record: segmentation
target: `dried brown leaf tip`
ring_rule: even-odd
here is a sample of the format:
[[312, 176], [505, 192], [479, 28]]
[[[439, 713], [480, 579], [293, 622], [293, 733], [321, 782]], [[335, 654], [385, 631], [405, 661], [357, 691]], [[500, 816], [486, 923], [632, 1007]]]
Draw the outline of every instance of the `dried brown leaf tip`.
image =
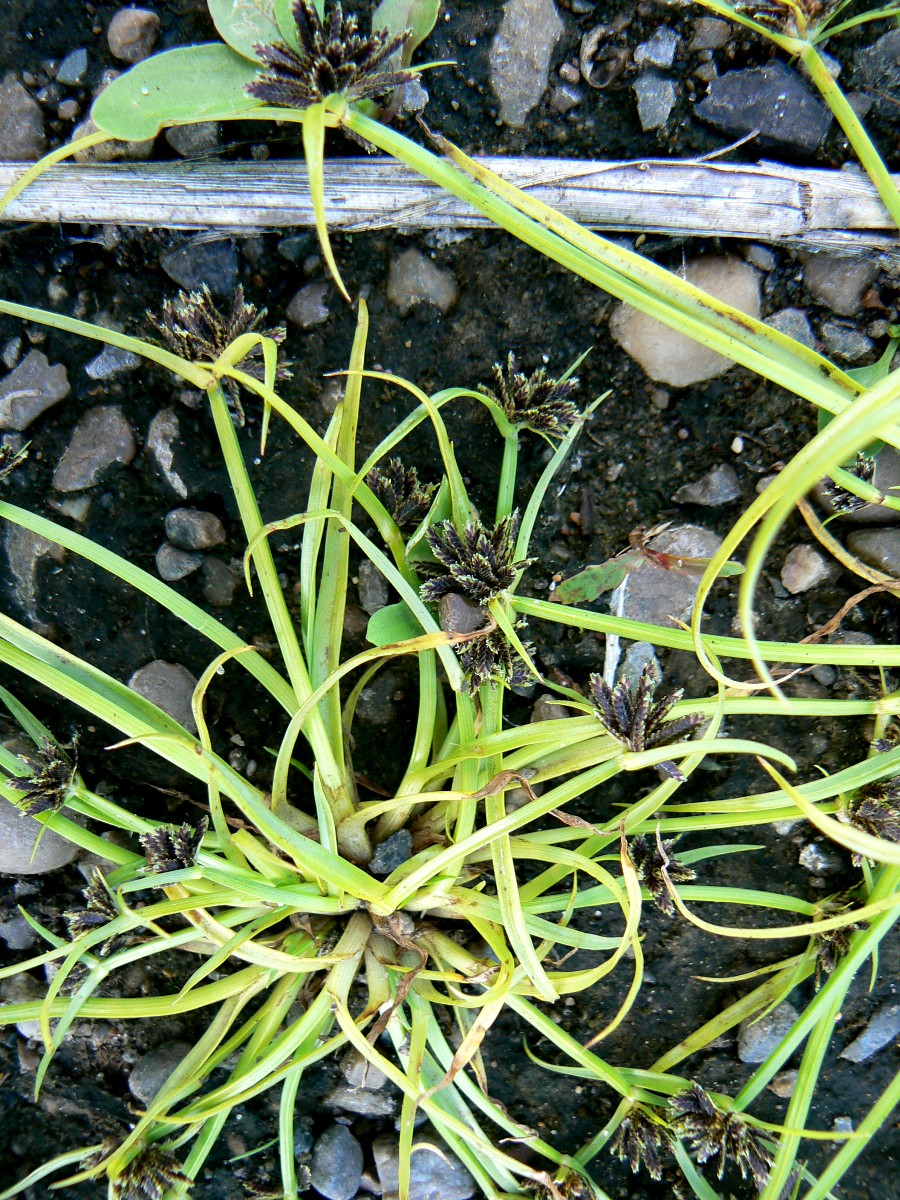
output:
[[547, 376], [545, 368], [538, 369], [529, 376], [520, 370], [514, 354], [510, 351], [505, 369], [500, 363], [492, 367], [493, 389], [481, 384], [478, 390], [495, 401], [512, 424], [550, 438], [563, 438], [580, 416], [579, 410], [569, 398], [578, 384], [578, 379], [558, 380]]
[[690, 1089], [673, 1097], [671, 1101], [672, 1127], [678, 1135], [690, 1140], [692, 1154], [701, 1165], [711, 1161], [716, 1164], [717, 1179], [721, 1179], [728, 1161], [736, 1165], [745, 1179], [750, 1177], [759, 1192], [765, 1188], [773, 1161], [772, 1155], [766, 1150], [756, 1132], [736, 1113], [722, 1111], [698, 1083], [692, 1083]]
[[[229, 311], [219, 310], [208, 287], [205, 283], [199, 291], [181, 292], [173, 299], [165, 299], [159, 315], [148, 312], [147, 317], [174, 353], [191, 362], [213, 363], [239, 336], [256, 331], [280, 345], [286, 337], [285, 325], [261, 328], [268, 311], [247, 302], [241, 284], [235, 290]], [[245, 422], [245, 414], [239, 398], [239, 387], [234, 379], [224, 378], [224, 384], [235, 424], [241, 428]], [[263, 377], [262, 347], [258, 344], [251, 348], [238, 365], [248, 374], [259, 379]], [[290, 378], [289, 364], [280, 360], [276, 372], [276, 379]]]
[[[848, 491], [829, 477], [825, 477], [820, 484], [821, 490], [828, 500], [836, 514], [848, 514], [866, 506], [868, 502]], [[857, 452], [856, 463], [847, 472], [863, 482], [874, 484], [876, 469], [876, 458]]]
[[667, 876], [672, 883], [686, 882], [696, 878], [695, 870], [678, 861], [672, 853], [675, 840], [663, 841], [658, 832], [654, 842], [643, 835], [638, 835], [629, 843], [629, 854], [639, 879], [647, 889], [657, 907], [665, 914], [671, 916], [674, 912], [674, 906], [666, 881]]
[[662, 1179], [661, 1151], [668, 1142], [668, 1128], [664, 1123], [654, 1119], [639, 1107], [634, 1107], [620, 1124], [610, 1145], [610, 1151], [622, 1161], [628, 1161], [632, 1173], [638, 1173], [643, 1166], [655, 1182]]
[[350, 102], [381, 95], [415, 78], [416, 70], [390, 67], [388, 60], [405, 45], [412, 35], [410, 29], [393, 35], [387, 30], [374, 31], [370, 36], [360, 32], [358, 20], [353, 14], [345, 18], [341, 3], [333, 4], [327, 22], [321, 19], [312, 0], [295, 0], [291, 11], [296, 27], [298, 52], [283, 42], [254, 46], [257, 57], [266, 69], [256, 80], [246, 86], [247, 93], [269, 105], [299, 109], [304, 109], [331, 96], [342, 95]]
[[182, 1171], [173, 1156], [155, 1147], [147, 1147], [131, 1160], [112, 1182], [112, 1194], [115, 1200], [161, 1200], [175, 1186], [187, 1188], [192, 1182]]
[[23, 798], [18, 806], [31, 817], [46, 812], [57, 812], [62, 808], [74, 785], [77, 762], [71, 762], [58, 745], [44, 737], [34, 754], [20, 754], [20, 761], [33, 772], [29, 776], [11, 777], [6, 780], [7, 786], [15, 791], [23, 793]]
[[146, 859], [145, 872], [149, 874], [160, 874], [187, 868], [193, 866], [203, 838], [208, 826], [208, 820], [204, 816], [195, 828], [185, 822], [181, 826], [169, 825], [162, 825], [150, 833], [141, 834], [139, 839], [145, 851]]
[[[865, 785], [853, 795], [844, 808], [838, 810], [836, 814], [837, 819], [875, 837], [894, 843], [900, 843], [900, 775]], [[863, 855], [853, 854], [853, 861], [856, 866], [861, 864]]]
[[[633, 752], [640, 752], [679, 741], [704, 721], [702, 714], [691, 714], [666, 722], [670, 711], [683, 695], [681, 688], [655, 700], [655, 692], [661, 681], [660, 671], [652, 659], [645, 666], [634, 689], [626, 679], [620, 679], [612, 689], [601, 675], [593, 673], [589, 679], [596, 717], [610, 735]], [[674, 763], [667, 761], [656, 765], [657, 771], [665, 778], [683, 781], [685, 777]]]
[[418, 524], [427, 513], [437, 485], [420, 483], [416, 468], [405, 468], [400, 458], [393, 458], [369, 472], [366, 477], [366, 483], [388, 512], [398, 527], [403, 528]]
[[439, 522], [426, 531], [426, 539], [439, 565], [435, 570], [435, 576], [421, 586], [422, 600], [435, 604], [445, 595], [457, 592], [478, 605], [484, 605], [510, 588], [519, 572], [531, 564], [533, 559], [515, 560], [515, 545], [519, 524], [518, 513], [513, 514], [499, 521], [493, 529], [487, 528], [477, 519], [468, 523], [461, 535], [450, 520]]

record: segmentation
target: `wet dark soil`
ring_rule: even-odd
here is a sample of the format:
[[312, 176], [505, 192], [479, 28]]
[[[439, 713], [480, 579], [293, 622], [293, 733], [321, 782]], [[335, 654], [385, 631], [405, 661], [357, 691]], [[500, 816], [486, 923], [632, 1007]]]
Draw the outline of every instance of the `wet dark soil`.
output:
[[[815, 430], [809, 407], [738, 367], [713, 382], [674, 392], [654, 385], [609, 337], [610, 302], [587, 284], [499, 234], [485, 232], [431, 251], [460, 284], [458, 305], [444, 317], [426, 305], [403, 317], [385, 299], [388, 264], [414, 240], [386, 234], [334, 238], [336, 255], [351, 293], [367, 295], [371, 316], [368, 363], [409, 378], [427, 390], [487, 381], [491, 366], [513, 349], [525, 367], [559, 371], [591, 346], [580, 372], [582, 401], [609, 390], [544, 511], [528, 589], [544, 597], [554, 576], [622, 550], [633, 528], [669, 520], [696, 522], [723, 533], [754, 496], [760, 479], [778, 469]], [[79, 530], [152, 572], [165, 516], [179, 501], [144, 446], [150, 421], [163, 407], [175, 406], [179, 422], [178, 464], [190, 486], [189, 504], [218, 513], [227, 526], [225, 559], [242, 553], [239, 523], [205, 412], [185, 405], [171, 377], [149, 365], [100, 385], [83, 371], [97, 347], [61, 333], [29, 327], [25, 339], [68, 368], [72, 394], [29, 428], [31, 458], [4, 486], [3, 497], [53, 517], [51, 476], [80, 414], [98, 403], [121, 405], [138, 441], [138, 456], [90, 491], [91, 510]], [[639, 130], [627, 62], [620, 80], [564, 118], [541, 105], [522, 132], [498, 126], [487, 61], [500, 7], [459, 0], [436, 29], [427, 54], [459, 64], [430, 78], [427, 120], [470, 151], [605, 158], [704, 154], [723, 142], [691, 117], [689, 84], [665, 140]], [[37, 1103], [33, 1097], [36, 1047], [11, 1029], [0, 1036], [0, 1158], [5, 1178], [20, 1177], [53, 1154], [92, 1140], [105, 1122], [128, 1120], [127, 1070], [143, 1051], [174, 1038], [194, 1039], [202, 1027], [192, 1017], [128, 1026], [84, 1021], [63, 1048]], [[61, 312], [113, 313], [130, 333], [150, 334], [145, 315], [174, 290], [159, 258], [187, 235], [122, 229], [106, 249], [96, 228], [8, 228], [0, 230], [0, 296], [44, 307], [50, 282], [62, 281]], [[8, 577], [2, 594], [5, 609], [121, 680], [152, 659], [175, 659], [198, 675], [208, 662], [208, 646], [169, 615], [71, 554], [63, 564], [40, 563], [37, 607], [26, 615]], [[699, 976], [732, 976], [798, 951], [802, 944], [719, 940], [651, 911], [644, 926], [648, 981], [630, 1018], [601, 1048], [611, 1062], [644, 1067], [741, 994], [742, 985], [705, 982]], [[8, 0], [0, 33], [0, 71], [30, 72], [36, 89], [55, 86], [47, 63], [82, 45], [90, 51], [85, 89], [57, 89], [47, 107], [50, 137], [67, 138], [71, 127], [51, 113], [63, 97], [89, 104], [89, 90], [112, 63], [104, 33], [117, 4]], [[596, 1085], [544, 1072], [522, 1053], [522, 1027], [503, 1017], [485, 1043], [493, 1093], [518, 1117], [570, 1151], [594, 1136], [615, 1107], [611, 1093]], [[103, 752], [113, 736], [27, 681], [5, 678], [63, 738], [77, 728], [87, 782], [158, 818], [182, 819], [193, 810], [171, 788], [203, 801], [144, 751]], [[826, 1130], [841, 1115], [858, 1122], [898, 1069], [897, 1051], [888, 1047], [861, 1069], [836, 1056], [891, 997], [900, 964], [896, 939], [883, 945], [876, 983], [860, 978], [849, 996], [808, 1124]], [[332, 290], [327, 321], [307, 330], [290, 329], [285, 349], [294, 369], [283, 393], [321, 431], [328, 421], [326, 373], [346, 365], [356, 317]], [[744, 838], [761, 849], [703, 863], [704, 882], [786, 891], [813, 901], [823, 895], [816, 879], [798, 866], [798, 841], [761, 826]], [[268, 520], [303, 510], [312, 456], [275, 422], [264, 462], [258, 463], [259, 414], [250, 410], [242, 441]], [[236, 673], [210, 696], [217, 747], [264, 780], [273, 714], [263, 697]], [[279, 253], [280, 234], [237, 241], [240, 277], [250, 297], [279, 321], [298, 286], [325, 278], [313, 239], [294, 263]], [[865, 752], [863, 723], [773, 721], [732, 730], [772, 741], [797, 758], [801, 778], [845, 765]], [[786, 596], [774, 568], [760, 589], [760, 636], [798, 640], [833, 614], [855, 587], [849, 577], [801, 596]], [[236, 1200], [247, 1193], [229, 1160], [270, 1140], [277, 1118], [271, 1093], [251, 1105], [225, 1136], [194, 1194], [204, 1200]], [[447, 422], [473, 498], [489, 512], [500, 468], [497, 439], [481, 405], [450, 410]], [[579, 38], [599, 21], [632, 16], [619, 38], [626, 53], [663, 22], [686, 34], [699, 11], [615, 1], [567, 21], [554, 64], [576, 59]], [[360, 726], [355, 769], [384, 790], [396, 782], [395, 750], [408, 734], [407, 678], [401, 669], [387, 698], [388, 720]], [[83, 880], [74, 866], [47, 876], [0, 878], [0, 916], [24, 903], [37, 919], [62, 934], [62, 913], [76, 903]], [[845, 1200], [888, 1200], [900, 1194], [895, 1168], [900, 1140], [890, 1121], [839, 1189]], [[582, 684], [603, 660], [603, 639], [577, 630], [534, 630], [540, 662]], [[553, 1011], [560, 1024], [583, 1042], [615, 1014], [625, 986], [619, 976]], [[673, 491], [724, 460], [736, 466], [741, 500], [713, 510], [674, 504]], [[734, 1094], [751, 1074], [727, 1037], [680, 1068], [710, 1087]], [[366, 454], [409, 408], [401, 392], [366, 384], [360, 454]], [[212, 37], [202, 0], [175, 0], [160, 7], [162, 48]], [[767, 313], [796, 302], [819, 316], [789, 252], [779, 251], [763, 282]], [[593, 1170], [610, 1196], [654, 1200], [674, 1195], [672, 1178], [656, 1185], [605, 1155]], [[719, 797], [766, 789], [756, 767], [727, 765], [691, 781], [696, 795]], [[575, 810], [589, 820], [604, 819], [653, 783], [638, 776], [583, 798]], [[248, 641], [267, 636], [261, 609], [239, 589], [234, 604], [215, 614]], [[302, 1092], [301, 1113], [316, 1132], [333, 1118], [317, 1106], [333, 1081], [331, 1067], [314, 1068]], [[710, 686], [688, 655], [662, 655], [668, 679], [701, 696]], [[642, 246], [658, 261], [676, 266], [684, 256], [743, 247], [668, 242]], [[725, 65], [758, 65], [770, 52], [742, 34], [721, 51]], [[827, 688], [806, 676], [796, 683], [808, 695], [852, 695], [861, 681], [847, 672]], [[731, 632], [731, 588], [721, 584], [710, 608], [710, 631]], [[430, 479], [434, 450], [423, 432], [404, 455]], [[276, 542], [278, 563], [290, 590], [298, 565], [292, 536]], [[788, 1103], [765, 1091], [753, 1107], [761, 1118], [778, 1123]], [[144, 995], [154, 982], [136, 970], [115, 984], [120, 995]], [[526, 499], [542, 465], [540, 450], [524, 457], [521, 497]], [[826, 881], [834, 893], [858, 878], [848, 859]], [[841, 165], [846, 149], [834, 135], [819, 156], [822, 164]], [[786, 528], [771, 561], [805, 535], [799, 523]], [[199, 574], [175, 585], [189, 598], [205, 604]], [[586, 913], [580, 925], [595, 932], [611, 931], [611, 917]], [[0, 348], [23, 331], [20, 323], [0, 317]], [[865, 605], [844, 627], [878, 632]], [[718, 1190], [745, 1197], [749, 1186], [729, 1176]], [[528, 700], [512, 700], [511, 720], [528, 720]], [[809, 1142], [812, 1169], [834, 1149]], [[353, 1128], [363, 1141], [378, 1128], [361, 1117]], [[273, 156], [297, 151], [278, 137], [269, 144]], [[693, 64], [686, 50], [675, 66], [689, 80]], [[242, 155], [249, 147], [240, 134], [224, 153]], [[553, 1049], [532, 1037], [529, 1049], [551, 1059]], [[810, 982], [792, 998], [799, 1008], [812, 998]], [[846, 50], [884, 30], [853, 34]], [[711, 919], [735, 923], [734, 913], [711, 909]], [[350, 644], [361, 649], [364, 625], [358, 620]], [[172, 990], [180, 986], [180, 964], [170, 964]]]

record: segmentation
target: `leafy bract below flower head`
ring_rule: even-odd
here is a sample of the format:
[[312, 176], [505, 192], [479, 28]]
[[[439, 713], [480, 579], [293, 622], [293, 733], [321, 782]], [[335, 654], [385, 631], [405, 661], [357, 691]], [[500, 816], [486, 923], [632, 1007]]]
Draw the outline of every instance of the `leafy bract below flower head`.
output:
[[[652, 659], [645, 666], [635, 688], [631, 688], [627, 680], [621, 678], [612, 689], [599, 673], [591, 675], [590, 684], [596, 716], [609, 734], [635, 753], [676, 742], [701, 724], [704, 718], [699, 714], [691, 714], [666, 723], [666, 717], [684, 693], [680, 689], [655, 700], [654, 694], [661, 680], [658, 667]], [[671, 762], [657, 763], [657, 769], [664, 778], [684, 780], [682, 772]]]
[[493, 530], [488, 529], [477, 519], [468, 523], [461, 536], [451, 520], [440, 521], [427, 531], [426, 536], [429, 546], [440, 564], [435, 577], [422, 584], [421, 595], [426, 602], [437, 603], [445, 594], [458, 593], [477, 604], [484, 605], [510, 588], [518, 572], [532, 563], [534, 559], [514, 560], [516, 536], [519, 524], [518, 512], [499, 520]]
[[[242, 285], [238, 285], [234, 293], [230, 311], [226, 313], [217, 308], [208, 286], [204, 284], [199, 291], [180, 292], [176, 298], [164, 300], [159, 316], [149, 311], [147, 317], [175, 353], [190, 362], [214, 362], [239, 337], [250, 332], [258, 332], [280, 345], [286, 337], [286, 327], [282, 325], [266, 329], [260, 327], [268, 312], [246, 301]], [[238, 386], [233, 379], [225, 378], [223, 382], [229, 397], [229, 405], [235, 424], [242, 428], [245, 422], [245, 414], [239, 399]], [[240, 365], [255, 378], [262, 378], [262, 348], [258, 343], [249, 351]], [[287, 362], [280, 362], [275, 377], [281, 379], [291, 377]]]
[[33, 773], [29, 776], [7, 778], [6, 783], [9, 788], [24, 794], [19, 806], [28, 815], [35, 816], [44, 812], [57, 812], [62, 808], [73, 784], [76, 768], [56, 744], [45, 738], [41, 742], [35, 754], [23, 754], [18, 757]]
[[481, 384], [478, 390], [495, 400], [506, 416], [510, 423], [548, 437], [563, 438], [581, 414], [569, 398], [578, 384], [577, 377], [562, 381], [547, 377], [543, 367], [528, 376], [520, 371], [515, 355], [510, 351], [505, 369], [501, 364], [495, 364], [492, 370], [493, 389]]
[[673, 1115], [672, 1126], [678, 1134], [690, 1139], [692, 1152], [701, 1165], [709, 1161], [717, 1162], [717, 1178], [722, 1179], [726, 1164], [730, 1159], [740, 1170], [743, 1178], [751, 1178], [760, 1193], [766, 1185], [773, 1159], [753, 1129], [736, 1113], [727, 1113], [718, 1108], [711, 1098], [695, 1081], [689, 1090], [675, 1095], [670, 1102]]
[[399, 528], [416, 524], [424, 517], [428, 510], [436, 488], [435, 484], [420, 484], [416, 468], [405, 468], [399, 458], [392, 458], [382, 465], [372, 469], [366, 476], [366, 483], [384, 506]]
[[410, 69], [385, 69], [389, 59], [413, 36], [409, 29], [393, 36], [386, 30], [374, 31], [370, 36], [360, 33], [357, 18], [351, 15], [344, 18], [341, 3], [334, 3], [326, 23], [321, 20], [312, 0], [295, 0], [291, 11], [296, 25], [299, 52], [282, 42], [254, 47], [257, 57], [267, 70], [245, 88], [248, 94], [270, 105], [302, 109], [338, 93], [351, 102], [383, 94], [415, 78], [416, 72]]

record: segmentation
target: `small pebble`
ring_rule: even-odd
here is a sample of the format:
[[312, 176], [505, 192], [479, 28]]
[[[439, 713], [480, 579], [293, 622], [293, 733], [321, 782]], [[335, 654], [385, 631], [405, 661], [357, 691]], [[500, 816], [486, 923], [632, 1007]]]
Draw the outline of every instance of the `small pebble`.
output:
[[880, 1050], [894, 1041], [900, 1034], [900, 1005], [894, 1004], [881, 1007], [860, 1035], [841, 1053], [840, 1057], [855, 1063], [864, 1062]]
[[793, 1095], [799, 1075], [799, 1071], [793, 1069], [782, 1071], [775, 1075], [768, 1087], [775, 1095], [781, 1098], [789, 1098]]
[[502, 19], [491, 46], [489, 63], [490, 85], [499, 102], [500, 121], [511, 127], [520, 128], [524, 126], [531, 111], [540, 101], [547, 85], [553, 51], [565, 28], [554, 0], [507, 0], [503, 7]]
[[159, 411], [151, 420], [147, 435], [146, 448], [147, 454], [155, 463], [165, 481], [174, 493], [181, 498], [187, 498], [189, 489], [186, 482], [175, 469], [175, 450], [179, 440], [180, 427], [177, 415], [173, 409], [168, 408]]
[[15, 162], [27, 162], [39, 160], [46, 147], [46, 137], [44, 131], [42, 110], [37, 102], [21, 84], [11, 71], [0, 82], [0, 160]]
[[167, 541], [158, 550], [155, 557], [156, 568], [162, 580], [168, 582], [175, 582], [186, 577], [199, 569], [203, 563], [203, 558], [201, 554], [189, 552], [178, 548]]
[[111, 345], [107, 345], [100, 354], [86, 364], [85, 370], [90, 379], [97, 381], [106, 381], [131, 372], [141, 366], [143, 361], [141, 357], [131, 351]]
[[653, 70], [645, 70], [634, 82], [632, 87], [636, 97], [638, 116], [642, 129], [648, 132], [665, 126], [677, 101], [678, 94], [676, 86], [672, 79]]
[[229, 607], [233, 604], [235, 595], [241, 579], [239, 570], [221, 559], [213, 556], [205, 556], [201, 570], [203, 594], [208, 602], [217, 607]]
[[212, 154], [221, 148], [221, 134], [218, 122], [198, 122], [190, 125], [173, 126], [165, 131], [165, 139], [181, 158], [196, 158]]
[[786, 557], [780, 575], [781, 582], [790, 594], [799, 594], [835, 578], [836, 572], [835, 567], [811, 544], [801, 544], [791, 548]]
[[298, 291], [290, 302], [286, 310], [288, 319], [300, 328], [309, 328], [325, 322], [330, 314], [327, 301], [331, 286], [327, 281], [319, 281], [305, 286]]
[[0, 383], [0, 430], [21, 431], [27, 429], [34, 420], [50, 407], [69, 395], [70, 389], [66, 368], [62, 364], [51, 365], [45, 354], [38, 350], [32, 350]]
[[[411, 1158], [409, 1200], [469, 1200], [476, 1191], [475, 1183], [468, 1171], [430, 1129], [414, 1139], [414, 1151]], [[399, 1187], [399, 1148], [396, 1140], [388, 1136], [375, 1138], [373, 1149], [382, 1197], [386, 1200], [397, 1195]]]
[[747, 1063], [760, 1063], [766, 1060], [793, 1026], [799, 1015], [796, 1009], [789, 1003], [783, 1002], [774, 1009], [754, 1021], [745, 1021], [739, 1028], [737, 1050], [740, 1061]]
[[176, 508], [167, 513], [164, 522], [167, 539], [180, 550], [193, 551], [208, 550], [226, 542], [226, 531], [220, 519], [214, 513], [192, 508]]
[[803, 279], [807, 288], [816, 299], [834, 313], [848, 317], [856, 315], [861, 308], [863, 296], [878, 276], [880, 266], [876, 256], [864, 258], [842, 256], [826, 253], [814, 253], [807, 258], [803, 267]]
[[144, 1105], [150, 1104], [174, 1070], [183, 1060], [192, 1048], [189, 1043], [181, 1041], [170, 1041], [162, 1044], [142, 1056], [131, 1070], [128, 1080], [128, 1087], [134, 1097]]
[[387, 299], [405, 316], [417, 305], [427, 303], [443, 314], [449, 311], [456, 303], [458, 296], [458, 287], [451, 272], [436, 266], [434, 262], [412, 246], [390, 262], [387, 290]]
[[893, 577], [900, 578], [900, 529], [896, 525], [876, 528], [857, 530], [849, 533], [846, 538], [846, 544], [851, 553], [867, 564]]
[[183, 665], [160, 660], [156, 660], [138, 669], [128, 680], [128, 687], [162, 709], [192, 733], [196, 733], [197, 729], [191, 706], [192, 699], [197, 680]]
[[841, 873], [845, 868], [845, 861], [840, 852], [825, 842], [815, 841], [804, 846], [800, 852], [798, 860], [801, 866], [812, 874], [819, 875], [829, 875]]
[[362, 1148], [348, 1128], [334, 1123], [316, 1141], [310, 1165], [311, 1182], [316, 1191], [327, 1200], [351, 1200], [356, 1194], [361, 1179], [364, 1159]]
[[633, 59], [635, 66], [641, 66], [648, 65], [662, 69], [666, 69], [672, 66], [679, 41], [677, 34], [671, 27], [663, 26], [655, 30], [648, 40], [637, 45], [634, 50]]
[[62, 61], [56, 75], [56, 82], [68, 86], [74, 86], [82, 82], [88, 67], [88, 51], [84, 48], [78, 48], [68, 53]]
[[366, 1088], [370, 1090], [377, 1090], [383, 1087], [387, 1081], [387, 1076], [377, 1067], [362, 1055], [358, 1050], [351, 1047], [342, 1058], [340, 1064], [341, 1071], [349, 1086], [355, 1088]]
[[4, 797], [0, 797], [0, 872], [18, 875], [44, 874], [66, 865], [79, 854], [79, 847], [52, 831], [44, 829], [41, 823], [24, 813]]
[[118, 60], [132, 64], [142, 61], [152, 52], [159, 32], [161, 22], [159, 16], [150, 10], [139, 8], [124, 8], [117, 12], [110, 23], [107, 36], [110, 53]]
[[133, 460], [136, 450], [131, 427], [119, 406], [109, 405], [89, 409], [78, 421], [67, 447], [53, 475], [53, 486], [57, 491], [66, 492], [80, 491], [97, 485], [109, 467], [115, 464], [127, 465]]
[[390, 594], [388, 583], [377, 567], [369, 559], [364, 559], [360, 565], [358, 573], [358, 588], [359, 602], [364, 611], [371, 615], [383, 608], [388, 604]]
[[778, 331], [793, 338], [810, 349], [815, 349], [816, 338], [806, 314], [801, 308], [789, 307], [774, 313], [766, 318], [766, 323]]
[[673, 494], [673, 500], [681, 505], [689, 503], [709, 507], [718, 507], [732, 502], [741, 497], [741, 489], [736, 470], [727, 462], [717, 465], [699, 479], [680, 488]]
[[408, 829], [400, 829], [377, 846], [369, 865], [369, 869], [372, 874], [379, 877], [385, 877], [408, 860], [412, 853], [412, 835]]
[[854, 325], [835, 320], [825, 320], [820, 327], [820, 335], [828, 353], [847, 362], [856, 363], [870, 354], [875, 348], [874, 342], [868, 335]]

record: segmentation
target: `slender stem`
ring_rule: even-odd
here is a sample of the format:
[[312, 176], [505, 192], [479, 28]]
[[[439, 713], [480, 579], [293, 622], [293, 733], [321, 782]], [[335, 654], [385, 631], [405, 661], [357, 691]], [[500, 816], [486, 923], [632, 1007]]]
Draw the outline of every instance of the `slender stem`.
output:
[[496, 514], [497, 523], [512, 512], [515, 504], [515, 490], [519, 445], [519, 435], [517, 427], [513, 427], [510, 432], [504, 439], [504, 447], [500, 478], [497, 495]]

